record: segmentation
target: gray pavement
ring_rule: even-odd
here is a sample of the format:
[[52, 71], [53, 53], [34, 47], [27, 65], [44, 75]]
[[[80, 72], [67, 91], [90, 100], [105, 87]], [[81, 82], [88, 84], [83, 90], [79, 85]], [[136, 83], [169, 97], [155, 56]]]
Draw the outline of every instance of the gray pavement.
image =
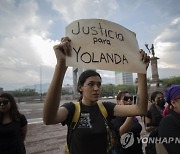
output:
[[45, 126], [43, 123], [37, 123], [35, 124], [29, 124], [28, 129], [27, 137], [25, 143], [27, 154], [64, 154], [65, 145], [66, 139], [66, 127], [61, 126], [60, 124], [56, 125]]

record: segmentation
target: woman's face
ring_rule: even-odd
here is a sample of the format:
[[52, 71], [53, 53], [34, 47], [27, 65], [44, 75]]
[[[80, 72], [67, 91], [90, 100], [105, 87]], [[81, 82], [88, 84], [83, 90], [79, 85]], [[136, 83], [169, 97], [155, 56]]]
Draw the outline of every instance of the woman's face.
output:
[[0, 112], [6, 113], [5, 112], [9, 111], [10, 107], [10, 103], [9, 99], [8, 99], [4, 97], [0, 97]]
[[160, 93], [156, 95], [155, 99], [155, 103], [156, 105], [158, 101], [163, 99], [163, 97], [164, 99], [163, 94]]
[[177, 98], [171, 101], [171, 103], [175, 112], [180, 113], [180, 97], [178, 98]]
[[119, 105], [131, 105], [132, 103], [133, 98], [129, 93], [125, 93], [124, 96], [122, 96], [121, 100], [118, 100], [117, 103]]
[[162, 109], [163, 109], [165, 104], [165, 100], [163, 94], [160, 93], [156, 95], [158, 96], [155, 97], [155, 99], [154, 103]]
[[94, 102], [98, 101], [100, 93], [101, 81], [100, 77], [98, 76], [92, 76], [88, 78], [87, 78], [83, 86], [80, 86], [79, 89], [82, 93], [83, 99], [84, 100], [87, 102]]

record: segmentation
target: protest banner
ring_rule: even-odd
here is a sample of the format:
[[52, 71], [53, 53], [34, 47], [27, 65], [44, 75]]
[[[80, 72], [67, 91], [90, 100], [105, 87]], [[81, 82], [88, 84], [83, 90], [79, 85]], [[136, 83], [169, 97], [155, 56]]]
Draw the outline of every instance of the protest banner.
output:
[[81, 19], [73, 22], [69, 24], [66, 28], [66, 35], [71, 39], [72, 53], [72, 57], [66, 57], [66, 65], [75, 67], [92, 69], [96, 69], [116, 71], [133, 72], [142, 73], [146, 73], [146, 69], [145, 66], [141, 60], [139, 54], [139, 50], [138, 43], [136, 39], [136, 34], [124, 27], [115, 23], [106, 20], [100, 19]]

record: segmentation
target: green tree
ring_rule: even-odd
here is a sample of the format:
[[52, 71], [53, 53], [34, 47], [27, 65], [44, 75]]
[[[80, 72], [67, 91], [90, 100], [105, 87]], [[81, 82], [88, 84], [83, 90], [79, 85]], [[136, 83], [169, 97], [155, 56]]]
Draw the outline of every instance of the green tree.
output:
[[74, 92], [70, 92], [68, 89], [62, 88], [62, 95], [70, 95]]
[[137, 90], [136, 91], [136, 86], [134, 85], [118, 85], [116, 86], [112, 84], [103, 84], [101, 87], [101, 95], [102, 97], [107, 96], [107, 97], [109, 96], [113, 96], [117, 95], [119, 91], [123, 91], [125, 90], [132, 94], [135, 94]]
[[131, 94], [135, 94], [137, 91], [137, 87], [134, 85], [118, 85], [115, 87], [115, 91], [116, 95], [117, 95], [119, 91], [127, 91]]
[[174, 78], [169, 78], [161, 79], [162, 83], [164, 87], [168, 87], [173, 84], [180, 84], [180, 77], [172, 77]]
[[39, 94], [36, 92], [35, 93], [35, 89], [31, 89], [25, 88], [27, 89], [16, 89], [13, 93], [14, 96], [17, 97], [31, 96], [35, 96]]

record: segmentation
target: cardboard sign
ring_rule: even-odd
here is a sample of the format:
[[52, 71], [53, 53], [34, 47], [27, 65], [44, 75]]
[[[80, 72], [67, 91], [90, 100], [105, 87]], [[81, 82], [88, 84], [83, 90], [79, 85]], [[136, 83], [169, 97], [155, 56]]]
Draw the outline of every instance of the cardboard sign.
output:
[[77, 20], [73, 22], [66, 27], [66, 35], [71, 39], [72, 51], [72, 57], [66, 57], [66, 65], [75, 67], [93, 69], [98, 69], [116, 71], [133, 72], [142, 73], [146, 73], [145, 64], [141, 60], [139, 53], [139, 49], [135, 33], [127, 29], [122, 26], [112, 22], [106, 20], [98, 19], [80, 19], [82, 20]]

